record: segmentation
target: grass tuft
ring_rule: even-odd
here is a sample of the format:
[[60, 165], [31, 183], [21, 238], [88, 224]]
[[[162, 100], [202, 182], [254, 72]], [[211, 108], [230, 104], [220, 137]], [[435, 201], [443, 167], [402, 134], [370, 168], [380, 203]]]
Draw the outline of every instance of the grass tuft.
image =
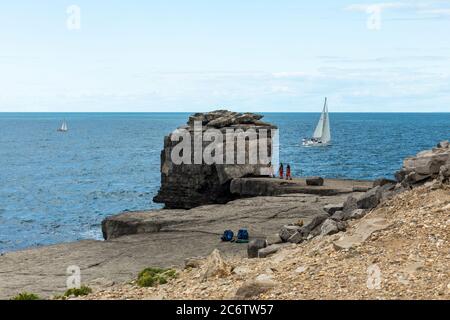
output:
[[37, 295], [32, 293], [24, 292], [17, 295], [10, 299], [13, 300], [40, 300], [40, 297]]
[[92, 293], [92, 289], [90, 287], [86, 286], [82, 286], [79, 288], [72, 288], [67, 290], [64, 294], [65, 297], [73, 296], [77, 297], [80, 296], [84, 296], [89, 294]]
[[176, 271], [172, 269], [167, 269], [150, 267], [145, 269], [140, 272], [138, 276], [137, 283], [140, 287], [151, 287], [155, 286], [159, 284], [163, 284], [167, 283], [171, 279], [176, 278]]

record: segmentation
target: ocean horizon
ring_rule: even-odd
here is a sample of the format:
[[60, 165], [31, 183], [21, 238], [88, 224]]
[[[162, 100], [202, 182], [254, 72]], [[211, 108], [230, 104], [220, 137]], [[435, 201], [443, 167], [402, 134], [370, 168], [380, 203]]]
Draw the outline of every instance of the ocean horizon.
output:
[[[151, 201], [160, 186], [160, 153], [163, 147], [163, 137], [184, 123], [191, 112], [75, 112], [54, 113], [50, 112], [29, 113], [1, 112], [0, 117], [0, 193], [0, 253], [39, 246], [86, 239], [101, 239], [101, 222], [105, 217], [125, 211], [157, 209], [163, 207]], [[370, 180], [382, 177], [392, 178], [392, 173], [399, 169], [404, 158], [433, 147], [440, 141], [450, 139], [450, 113], [442, 112], [425, 113], [385, 112], [362, 113], [348, 112], [330, 112], [332, 145], [325, 148], [301, 148], [301, 139], [311, 135], [320, 114], [307, 112], [263, 112], [264, 120], [277, 125], [280, 130], [280, 162], [291, 164], [293, 176], [305, 176], [318, 175], [327, 178], [340, 178]], [[58, 133], [57, 130], [63, 120], [67, 121], [69, 129], [68, 133]]]

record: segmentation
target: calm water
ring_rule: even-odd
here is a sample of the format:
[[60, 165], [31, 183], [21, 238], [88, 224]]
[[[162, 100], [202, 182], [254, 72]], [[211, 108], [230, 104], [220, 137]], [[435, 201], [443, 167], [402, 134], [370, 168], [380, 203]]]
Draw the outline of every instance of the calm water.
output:
[[[151, 201], [159, 186], [159, 158], [164, 135], [186, 121], [188, 114], [0, 114], [0, 252], [15, 250], [28, 247], [91, 238], [101, 239], [100, 223], [106, 216], [128, 210], [159, 208]], [[320, 114], [306, 114], [270, 113], [264, 118], [280, 127], [281, 161], [291, 164], [294, 175], [319, 175], [327, 177], [367, 179], [391, 175], [401, 164], [402, 158], [433, 146], [439, 141], [450, 138], [450, 114], [330, 114], [333, 145], [326, 148], [301, 148], [298, 143], [302, 137], [311, 135]], [[66, 134], [57, 133], [56, 129], [64, 118], [68, 121], [70, 131]]]

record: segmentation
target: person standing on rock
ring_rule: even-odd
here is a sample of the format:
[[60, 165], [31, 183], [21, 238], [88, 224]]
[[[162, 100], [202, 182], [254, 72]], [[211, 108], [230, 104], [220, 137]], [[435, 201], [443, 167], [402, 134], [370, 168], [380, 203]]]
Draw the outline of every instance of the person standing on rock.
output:
[[291, 168], [289, 164], [287, 164], [286, 171], [286, 180], [292, 180], [291, 173]]
[[282, 163], [280, 163], [279, 171], [279, 175], [280, 179], [283, 179], [284, 175], [284, 168]]

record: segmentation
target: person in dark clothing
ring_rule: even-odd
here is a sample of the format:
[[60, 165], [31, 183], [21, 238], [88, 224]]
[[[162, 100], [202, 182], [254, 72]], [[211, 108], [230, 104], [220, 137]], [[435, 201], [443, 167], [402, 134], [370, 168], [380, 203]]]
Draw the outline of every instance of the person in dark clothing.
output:
[[282, 163], [280, 163], [279, 171], [279, 175], [280, 179], [283, 179], [284, 175], [284, 168]]
[[291, 168], [289, 164], [288, 164], [286, 168], [286, 180], [292, 180], [291, 172]]

